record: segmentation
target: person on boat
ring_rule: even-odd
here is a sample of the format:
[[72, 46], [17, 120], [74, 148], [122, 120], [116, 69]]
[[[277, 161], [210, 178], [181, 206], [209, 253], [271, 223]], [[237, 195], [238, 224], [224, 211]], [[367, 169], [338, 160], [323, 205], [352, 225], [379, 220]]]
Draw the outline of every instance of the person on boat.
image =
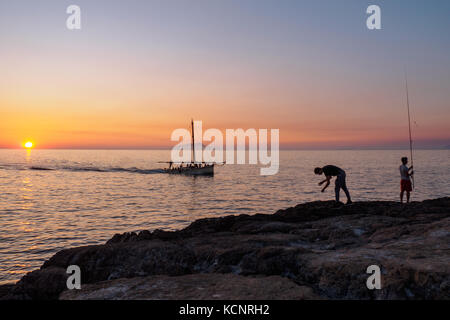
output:
[[325, 183], [326, 184], [320, 192], [324, 192], [329, 185], [332, 178], [334, 176], [336, 177], [335, 184], [335, 194], [336, 202], [340, 203], [339, 202], [340, 196], [340, 188], [345, 192], [347, 199], [347, 205], [352, 203], [350, 195], [346, 185], [346, 174], [344, 170], [336, 166], [332, 165], [327, 165], [323, 167], [316, 167], [313, 172], [318, 175], [325, 175], [326, 179], [320, 182], [319, 185], [320, 186]]
[[401, 186], [400, 199], [401, 203], [403, 203], [404, 192], [405, 193], [406, 192], [407, 203], [409, 203], [410, 199], [410, 193], [412, 190], [411, 176], [415, 173], [412, 171], [413, 167], [414, 166], [408, 167], [410, 168], [407, 167], [408, 159], [407, 157], [402, 157], [401, 160], [402, 164], [399, 168], [401, 177], [400, 188]]

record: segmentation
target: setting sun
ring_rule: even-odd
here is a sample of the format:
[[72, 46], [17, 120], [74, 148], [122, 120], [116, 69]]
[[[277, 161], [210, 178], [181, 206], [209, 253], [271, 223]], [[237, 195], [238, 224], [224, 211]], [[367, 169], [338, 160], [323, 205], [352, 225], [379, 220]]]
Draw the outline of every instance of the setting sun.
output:
[[27, 142], [24, 144], [25, 148], [28, 148], [29, 149], [33, 147], [33, 143], [31, 142]]

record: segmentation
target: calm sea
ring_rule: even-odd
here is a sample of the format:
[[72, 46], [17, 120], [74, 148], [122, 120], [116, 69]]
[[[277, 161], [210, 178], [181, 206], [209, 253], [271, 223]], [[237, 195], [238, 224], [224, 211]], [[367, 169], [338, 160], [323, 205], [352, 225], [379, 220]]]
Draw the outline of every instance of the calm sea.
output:
[[[258, 166], [240, 165], [217, 166], [214, 177], [194, 177], [163, 174], [159, 162], [169, 160], [170, 151], [40, 150], [0, 150], [0, 284], [17, 280], [27, 272], [37, 268], [54, 253], [62, 249], [77, 246], [103, 243], [117, 233], [157, 228], [169, 230], [182, 228], [198, 218], [238, 214], [272, 213], [279, 209], [314, 200], [328, 200], [334, 198], [333, 185], [323, 194], [317, 184], [321, 179], [313, 174], [313, 167], [329, 164], [338, 165], [347, 171], [347, 183], [354, 201], [369, 200], [397, 200], [399, 192], [399, 158], [409, 153], [401, 150], [377, 151], [282, 151], [280, 155], [280, 169], [278, 174], [273, 176], [260, 176]], [[415, 153], [416, 188], [413, 200], [450, 196], [450, 150], [420, 150]]]

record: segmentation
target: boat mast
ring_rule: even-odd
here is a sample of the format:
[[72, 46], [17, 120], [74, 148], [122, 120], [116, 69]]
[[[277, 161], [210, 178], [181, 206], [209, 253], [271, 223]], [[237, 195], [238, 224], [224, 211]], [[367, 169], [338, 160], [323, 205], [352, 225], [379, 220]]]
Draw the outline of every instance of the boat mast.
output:
[[192, 155], [193, 155], [192, 159], [193, 159], [192, 163], [195, 163], [195, 147], [194, 142], [195, 144], [194, 131], [194, 123], [192, 118], [191, 120], [191, 124], [192, 140]]

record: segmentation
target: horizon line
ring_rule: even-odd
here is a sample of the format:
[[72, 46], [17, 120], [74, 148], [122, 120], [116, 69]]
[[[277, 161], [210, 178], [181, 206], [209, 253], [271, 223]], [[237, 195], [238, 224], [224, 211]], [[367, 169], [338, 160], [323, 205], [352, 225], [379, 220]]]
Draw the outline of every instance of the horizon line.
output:
[[[44, 148], [46, 147], [38, 148], [40, 147], [35, 147], [31, 149], [27, 149], [22, 147], [0, 147], [0, 150], [69, 150], [128, 150], [132, 151], [159, 150], [171, 150], [173, 147], [54, 147]], [[304, 151], [337, 150], [335, 151], [344, 150], [409, 150], [409, 147], [405, 146], [404, 147], [394, 146], [357, 146], [353, 147], [347, 146], [340, 147], [280, 147], [279, 150], [282, 151]], [[450, 150], [450, 146], [418, 146], [420, 147], [413, 148], [413, 150]], [[240, 148], [236, 148], [233, 150], [243, 150]], [[244, 150], [248, 150], [248, 148], [244, 148]], [[267, 147], [270, 149], [270, 146]]]

